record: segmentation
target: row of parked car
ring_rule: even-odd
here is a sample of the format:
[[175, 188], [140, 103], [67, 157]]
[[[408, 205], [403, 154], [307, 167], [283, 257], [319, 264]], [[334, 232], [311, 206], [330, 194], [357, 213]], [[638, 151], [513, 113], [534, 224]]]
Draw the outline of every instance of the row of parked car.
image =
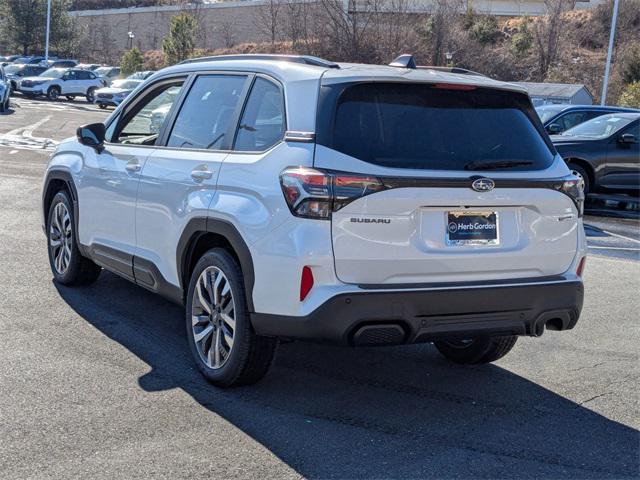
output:
[[583, 177], [585, 194], [605, 189], [610, 191], [629, 192], [638, 192], [640, 188], [640, 110], [620, 107], [587, 105], [546, 105], [535, 108], [556, 149], [574, 171]]
[[50, 100], [56, 100], [63, 96], [72, 101], [79, 96], [85, 97], [88, 102], [97, 104], [102, 108], [109, 106], [116, 106], [144, 80], [154, 72], [150, 71], [137, 72], [125, 78], [121, 78], [120, 68], [93, 64], [80, 64], [74, 60], [51, 60], [45, 61], [43, 57], [13, 57], [0, 57], [0, 85], [4, 83], [4, 87], [0, 86], [0, 113], [8, 108], [9, 101], [8, 97], [14, 92], [18, 92], [28, 97], [46, 96]]

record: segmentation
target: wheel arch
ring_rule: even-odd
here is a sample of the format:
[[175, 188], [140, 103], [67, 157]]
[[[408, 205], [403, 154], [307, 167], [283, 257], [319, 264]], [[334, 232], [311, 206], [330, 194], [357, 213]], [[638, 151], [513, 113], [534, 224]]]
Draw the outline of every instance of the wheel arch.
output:
[[77, 224], [78, 212], [78, 200], [77, 191], [71, 175], [69, 172], [62, 170], [51, 170], [46, 174], [42, 195], [42, 208], [44, 219], [44, 224], [46, 228], [48, 211], [54, 196], [59, 191], [63, 189], [67, 191], [70, 195], [73, 203], [74, 213], [74, 217]]
[[56, 169], [48, 171], [43, 185], [42, 196], [43, 227], [46, 235], [48, 227], [48, 218], [49, 208], [54, 197], [59, 190], [66, 190], [69, 194], [71, 198], [73, 210], [74, 228], [74, 234], [78, 248], [83, 256], [87, 255], [84, 246], [80, 243], [78, 226], [79, 222], [79, 206], [77, 190], [74, 182], [71, 173], [65, 170]]
[[567, 156], [564, 160], [569, 167], [572, 164], [577, 165], [583, 168], [587, 173], [590, 186], [594, 189], [596, 180], [595, 175], [595, 170], [593, 166], [587, 161], [579, 157], [573, 156]]
[[177, 272], [183, 294], [183, 301], [185, 305], [189, 281], [191, 273], [201, 255], [211, 248], [225, 248], [237, 261], [242, 271], [249, 312], [254, 312], [252, 293], [254, 282], [254, 270], [252, 257], [248, 247], [240, 233], [232, 223], [218, 219], [201, 217], [190, 220], [183, 232], [178, 243], [176, 259]]

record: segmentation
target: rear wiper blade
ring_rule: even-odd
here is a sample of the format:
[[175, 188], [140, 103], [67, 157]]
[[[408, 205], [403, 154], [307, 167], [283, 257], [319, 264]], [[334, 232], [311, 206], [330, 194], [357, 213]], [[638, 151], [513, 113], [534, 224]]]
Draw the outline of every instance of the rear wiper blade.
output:
[[514, 167], [531, 165], [534, 163], [530, 161], [513, 161], [504, 160], [500, 161], [473, 161], [465, 165], [464, 170], [487, 170], [507, 168], [512, 168]]

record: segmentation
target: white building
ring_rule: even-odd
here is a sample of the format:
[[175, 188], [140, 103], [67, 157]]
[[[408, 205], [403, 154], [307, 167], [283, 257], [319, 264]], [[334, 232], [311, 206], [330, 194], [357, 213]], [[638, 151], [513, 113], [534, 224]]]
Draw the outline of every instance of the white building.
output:
[[526, 89], [532, 99], [532, 103], [536, 106], [551, 104], [562, 104], [589, 105], [593, 104], [593, 96], [586, 87], [585, 85], [579, 84], [536, 83], [528, 82], [511, 82]]

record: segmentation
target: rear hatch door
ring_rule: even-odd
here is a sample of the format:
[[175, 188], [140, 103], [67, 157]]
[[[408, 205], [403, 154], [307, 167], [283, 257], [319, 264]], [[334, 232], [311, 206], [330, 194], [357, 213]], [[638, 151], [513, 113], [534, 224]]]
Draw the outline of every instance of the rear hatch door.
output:
[[555, 154], [525, 94], [494, 89], [440, 84], [400, 84], [386, 82], [326, 86], [319, 119], [331, 119], [330, 123], [320, 126], [314, 166], [336, 174], [335, 193], [340, 196], [341, 176], [352, 177], [359, 174], [380, 183], [379, 187], [367, 190], [367, 195], [353, 197], [332, 214], [332, 235], [337, 276], [342, 282], [378, 286], [405, 284], [423, 284], [549, 277], [563, 273], [570, 267], [576, 253], [579, 226], [577, 209], [571, 198], [559, 190], [567, 173], [566, 165]]

